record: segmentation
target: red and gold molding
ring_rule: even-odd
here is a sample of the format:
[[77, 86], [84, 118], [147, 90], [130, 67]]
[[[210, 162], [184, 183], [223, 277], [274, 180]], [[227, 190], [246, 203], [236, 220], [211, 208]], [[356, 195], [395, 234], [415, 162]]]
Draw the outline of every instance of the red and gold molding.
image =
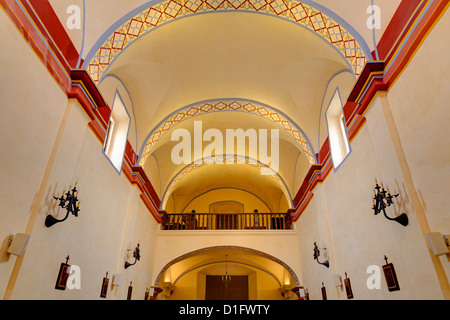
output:
[[[0, 0], [0, 5], [15, 25], [25, 40], [30, 46], [65, 93], [69, 91], [71, 86], [70, 79], [70, 67], [64, 56], [65, 52], [60, 51], [57, 44], [47, 31], [36, 14], [27, 1]], [[42, 1], [43, 6], [47, 5], [51, 7], [48, 1]]]
[[[0, 0], [0, 4], [24, 38], [68, 97], [77, 100], [90, 119], [89, 126], [100, 142], [104, 142], [111, 109], [104, 100], [96, 84], [85, 70], [76, 69], [79, 55], [48, 0]], [[377, 45], [380, 61], [367, 62], [358, 79], [344, 107], [344, 112], [347, 124], [350, 142], [354, 139], [366, 122], [364, 115], [377, 93], [381, 91], [388, 91], [403, 72], [426, 37], [449, 6], [450, 0], [403, 0], [398, 8], [384, 34]], [[317, 155], [318, 164], [311, 167], [303, 183], [294, 199], [294, 208], [289, 211], [296, 222], [314, 196], [313, 190], [318, 183], [324, 181], [332, 169], [328, 138]], [[136, 165], [138, 157], [128, 141], [125, 153], [123, 171], [130, 183], [137, 185], [142, 193], [141, 198], [148, 209], [160, 224], [162, 214], [159, 210], [160, 200], [142, 167]]]

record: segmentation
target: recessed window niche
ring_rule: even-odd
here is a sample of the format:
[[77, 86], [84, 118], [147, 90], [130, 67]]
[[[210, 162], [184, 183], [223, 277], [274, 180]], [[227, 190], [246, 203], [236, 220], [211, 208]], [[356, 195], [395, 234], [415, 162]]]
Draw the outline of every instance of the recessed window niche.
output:
[[113, 103], [111, 114], [109, 121], [105, 140], [103, 148], [104, 153], [120, 174], [121, 170], [130, 124], [130, 118], [119, 92], [116, 92]]
[[328, 133], [330, 148], [331, 155], [334, 169], [337, 170], [342, 163], [351, 151], [350, 143], [349, 143], [347, 130], [346, 123], [343, 111], [342, 101], [338, 90], [337, 88], [330, 103], [326, 113], [326, 117], [328, 129]]

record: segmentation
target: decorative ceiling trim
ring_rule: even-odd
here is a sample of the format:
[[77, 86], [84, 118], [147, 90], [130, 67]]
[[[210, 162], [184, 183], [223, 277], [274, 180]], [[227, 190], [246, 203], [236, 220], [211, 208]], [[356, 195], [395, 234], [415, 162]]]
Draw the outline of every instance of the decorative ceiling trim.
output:
[[227, 111], [242, 112], [258, 115], [263, 117], [271, 121], [285, 129], [297, 142], [305, 155], [309, 164], [312, 165], [316, 163], [315, 153], [313, 148], [305, 133], [290, 119], [285, 115], [279, 111], [266, 105], [253, 101], [242, 99], [221, 99], [217, 100], [210, 100], [195, 103], [180, 109], [171, 114], [157, 125], [155, 129], [148, 135], [141, 150], [139, 160], [139, 165], [144, 167], [145, 163], [153, 148], [162, 136], [172, 128], [181, 122], [190, 118], [212, 112], [223, 112]]
[[331, 11], [311, 1], [275, 0], [161, 0], [147, 3], [126, 15], [105, 32], [88, 54], [83, 65], [88, 71], [95, 82], [100, 80], [116, 57], [131, 44], [143, 35], [167, 23], [182, 18], [199, 14], [218, 12], [246, 12], [263, 14], [283, 19], [294, 23], [318, 35], [327, 42], [342, 55], [356, 76], [360, 74], [366, 62], [371, 59], [371, 52], [363, 39], [353, 28]]
[[214, 157], [206, 157], [201, 161], [195, 161], [182, 169], [174, 176], [165, 190], [161, 202], [160, 210], [165, 210], [167, 202], [175, 187], [182, 178], [199, 168], [209, 165], [222, 163], [222, 165], [241, 164], [249, 165], [259, 169], [265, 170], [268, 174], [277, 184], [283, 193], [290, 207], [293, 208], [293, 200], [285, 182], [280, 175], [267, 165], [255, 159], [238, 155], [217, 155]]

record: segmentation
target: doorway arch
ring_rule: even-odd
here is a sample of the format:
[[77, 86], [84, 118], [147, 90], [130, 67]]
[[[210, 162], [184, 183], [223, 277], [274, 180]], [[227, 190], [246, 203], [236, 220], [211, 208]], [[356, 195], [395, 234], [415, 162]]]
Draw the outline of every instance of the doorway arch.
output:
[[[299, 280], [293, 269], [281, 260], [273, 256], [261, 251], [246, 247], [238, 246], [230, 246], [226, 245], [224, 246], [215, 246], [207, 247], [192, 251], [182, 255], [172, 260], [165, 265], [161, 270], [155, 280], [154, 284], [155, 288], [159, 286], [163, 276], [170, 267], [184, 260], [197, 256], [204, 254], [210, 253], [214, 253], [214, 251], [234, 251], [248, 254], [263, 258], [273, 262], [283, 267], [294, 281], [293, 286], [300, 286]], [[251, 267], [262, 269], [258, 266], [254, 265]], [[279, 280], [278, 282], [280, 285], [281, 283]], [[191, 269], [195, 268], [194, 265]]]

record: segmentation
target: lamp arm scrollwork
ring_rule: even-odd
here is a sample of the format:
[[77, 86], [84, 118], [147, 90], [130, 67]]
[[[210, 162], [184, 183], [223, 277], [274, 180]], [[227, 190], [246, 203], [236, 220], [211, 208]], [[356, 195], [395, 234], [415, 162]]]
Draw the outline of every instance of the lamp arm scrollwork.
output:
[[318, 258], [320, 256], [320, 252], [316, 242], [314, 244], [314, 258], [318, 263], [327, 267], [328, 269], [329, 267], [329, 261], [327, 260], [323, 261], [325, 262], [320, 262]]
[[59, 202], [58, 206], [62, 208], [67, 210], [64, 219], [57, 219], [50, 214], [46, 216], [45, 222], [45, 226], [48, 228], [52, 226], [57, 223], [65, 221], [68, 217], [70, 213], [77, 217], [80, 210], [79, 207], [79, 202], [77, 203], [78, 199], [77, 196], [78, 192], [76, 188], [76, 183], [73, 189], [69, 188], [68, 193], [62, 193], [61, 197], [52, 197]]

